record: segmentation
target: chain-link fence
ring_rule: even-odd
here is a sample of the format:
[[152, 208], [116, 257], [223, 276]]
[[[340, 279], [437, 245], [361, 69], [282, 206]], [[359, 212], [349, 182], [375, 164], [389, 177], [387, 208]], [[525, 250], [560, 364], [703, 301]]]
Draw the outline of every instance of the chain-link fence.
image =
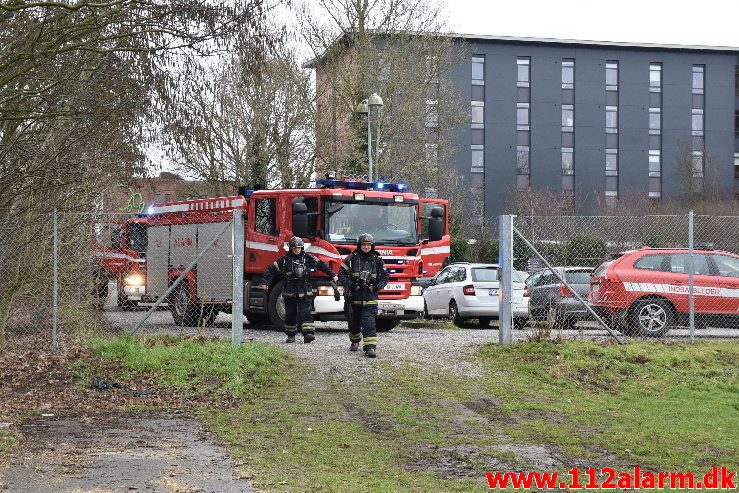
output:
[[739, 217], [694, 216], [690, 214], [683, 216], [604, 217], [558, 216], [513, 217], [512, 240], [513, 268], [529, 274], [522, 289], [528, 302], [528, 322], [513, 325], [528, 331], [535, 337], [585, 337], [612, 334], [621, 340], [624, 336], [647, 338], [739, 338]]
[[1, 211], [5, 218], [0, 227], [0, 349], [39, 350], [55, 349], [80, 339], [112, 332], [160, 332], [240, 339], [242, 334], [234, 328], [241, 321], [230, 316], [233, 306], [241, 313], [243, 296], [243, 249], [237, 249], [235, 259], [233, 245], [243, 241], [243, 221], [235, 230], [232, 207], [219, 211], [205, 213], [185, 220], [169, 213], [166, 220], [128, 214], [99, 214], [68, 212], [37, 214]]

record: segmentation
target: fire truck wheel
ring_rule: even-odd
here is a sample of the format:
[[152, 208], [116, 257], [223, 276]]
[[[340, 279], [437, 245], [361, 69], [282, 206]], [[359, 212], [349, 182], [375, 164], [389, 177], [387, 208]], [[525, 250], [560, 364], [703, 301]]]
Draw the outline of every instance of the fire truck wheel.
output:
[[264, 314], [247, 314], [246, 317], [250, 324], [259, 326], [266, 325], [270, 325], [270, 320], [268, 315]]
[[191, 326], [199, 327], [211, 325], [217, 316], [218, 312], [213, 306], [201, 306], [191, 301], [189, 295], [188, 283], [182, 283], [175, 291], [171, 299], [170, 308], [175, 324], [182, 327]]
[[391, 319], [387, 319], [377, 318], [376, 321], [376, 330], [379, 332], [387, 332], [391, 330], [400, 324], [400, 320]]
[[268, 300], [267, 310], [271, 324], [273, 325], [276, 330], [284, 331], [284, 324], [285, 312], [284, 301], [282, 298], [283, 282], [279, 280], [272, 288], [269, 293]]

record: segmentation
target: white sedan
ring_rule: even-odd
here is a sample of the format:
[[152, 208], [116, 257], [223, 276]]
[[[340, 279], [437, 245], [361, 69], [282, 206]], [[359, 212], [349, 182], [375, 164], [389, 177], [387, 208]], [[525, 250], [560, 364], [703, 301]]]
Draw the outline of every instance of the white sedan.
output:
[[[447, 317], [458, 326], [463, 326], [470, 319], [477, 319], [482, 327], [489, 325], [490, 321], [499, 317], [499, 272], [497, 264], [468, 263], [454, 263], [440, 271], [423, 293], [425, 304], [424, 312], [427, 317]], [[523, 328], [528, 318], [528, 298], [524, 294], [526, 273], [513, 270], [513, 291], [512, 295], [514, 323], [515, 328]]]

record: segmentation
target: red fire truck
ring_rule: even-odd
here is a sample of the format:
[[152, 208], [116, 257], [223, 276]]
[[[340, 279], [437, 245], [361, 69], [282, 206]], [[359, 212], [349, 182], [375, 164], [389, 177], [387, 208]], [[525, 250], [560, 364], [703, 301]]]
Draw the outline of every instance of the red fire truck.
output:
[[[378, 309], [378, 330], [389, 331], [403, 319], [415, 318], [424, 311], [420, 278], [433, 276], [448, 261], [450, 244], [446, 201], [439, 199], [421, 199], [403, 184], [355, 181], [317, 180], [317, 188], [244, 191], [244, 195], [158, 204], [150, 207], [147, 221], [146, 278], [147, 298], [160, 298], [200, 252], [212, 245], [168, 298], [175, 323], [182, 325], [210, 324], [219, 311], [231, 312], [232, 290], [231, 230], [223, 231], [234, 209], [242, 209], [245, 217], [244, 274], [244, 313], [252, 323], [284, 326], [284, 303], [282, 299], [282, 281], [276, 278], [266, 291], [258, 288], [259, 278], [278, 257], [286, 252], [287, 241], [294, 235], [304, 238], [307, 252], [326, 261], [336, 272], [344, 257], [355, 249], [358, 236], [366, 231], [374, 236], [377, 250], [383, 258], [391, 279], [381, 294]], [[314, 304], [314, 319], [323, 321], [344, 319], [342, 300], [336, 300], [328, 277], [315, 277], [317, 293]]]
[[107, 295], [109, 280], [115, 281], [117, 296], [117, 305], [124, 308], [135, 306], [138, 302], [143, 300], [145, 293], [145, 253], [147, 246], [147, 231], [146, 224], [147, 220], [145, 215], [137, 215], [131, 218], [112, 222], [103, 226], [99, 234], [94, 248], [95, 254], [98, 260], [96, 272], [98, 297], [103, 303]]

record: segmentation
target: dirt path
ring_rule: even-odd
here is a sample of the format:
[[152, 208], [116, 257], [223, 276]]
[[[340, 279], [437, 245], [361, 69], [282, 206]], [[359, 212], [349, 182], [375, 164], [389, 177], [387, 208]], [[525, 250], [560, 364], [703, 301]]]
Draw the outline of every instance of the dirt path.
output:
[[214, 444], [213, 438], [203, 431], [197, 420], [155, 413], [129, 414], [90, 420], [59, 419], [48, 417], [20, 425], [19, 430], [23, 433], [22, 448], [13, 457], [10, 464], [0, 471], [0, 491], [19, 493], [102, 493], [135, 492], [180, 493], [250, 493], [254, 491], [236, 469], [237, 464], [227, 457], [225, 448]]

